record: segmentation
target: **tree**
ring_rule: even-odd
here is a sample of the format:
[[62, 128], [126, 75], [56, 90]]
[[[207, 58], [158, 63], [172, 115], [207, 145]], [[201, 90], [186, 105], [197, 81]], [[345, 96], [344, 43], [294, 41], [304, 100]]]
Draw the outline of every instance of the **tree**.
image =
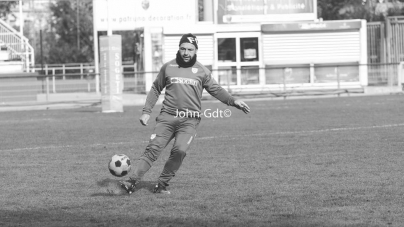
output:
[[[386, 0], [382, 1], [382, 3], [377, 0], [318, 0], [318, 17], [327, 20], [359, 19], [364, 19], [368, 21], [380, 21], [384, 20], [386, 16], [391, 16], [404, 15], [404, 0]], [[381, 14], [377, 12], [377, 7], [386, 6], [386, 14]]]
[[57, 1], [50, 4], [50, 9], [52, 13], [52, 17], [50, 23], [52, 28], [46, 32], [43, 43], [46, 43], [48, 52], [46, 59], [46, 63], [68, 63], [93, 62], [93, 26], [92, 3], [91, 1], [75, 0], [71, 0], [67, 1]]
[[13, 8], [17, 3], [17, 1], [5, 1], [7, 2], [0, 1], [0, 19], [6, 19], [7, 15], [11, 13], [11, 8]]

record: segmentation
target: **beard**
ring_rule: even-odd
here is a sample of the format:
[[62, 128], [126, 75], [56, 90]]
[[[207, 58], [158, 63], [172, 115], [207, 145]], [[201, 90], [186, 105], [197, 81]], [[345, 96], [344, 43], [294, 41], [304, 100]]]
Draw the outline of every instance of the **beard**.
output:
[[196, 53], [190, 60], [191, 61], [185, 62], [183, 59], [179, 51], [177, 51], [176, 57], [176, 61], [180, 68], [181, 67], [186, 68], [191, 67], [195, 64], [197, 57]]

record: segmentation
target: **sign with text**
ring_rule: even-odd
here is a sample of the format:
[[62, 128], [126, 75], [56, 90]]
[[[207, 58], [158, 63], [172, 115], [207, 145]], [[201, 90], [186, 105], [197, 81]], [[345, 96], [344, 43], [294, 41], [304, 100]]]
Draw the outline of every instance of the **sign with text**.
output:
[[133, 30], [136, 28], [154, 26], [161, 27], [166, 26], [193, 25], [196, 23], [197, 15], [196, 1], [192, 0], [108, 0], [109, 4], [106, 0], [93, 0], [94, 12], [94, 26], [97, 31], [104, 31], [108, 30], [108, 21], [112, 30]]
[[102, 96], [102, 112], [123, 112], [123, 87], [122, 64], [122, 60], [121, 35], [114, 35], [110, 36], [100, 36], [100, 72], [102, 84], [101, 88]]
[[321, 30], [321, 31], [330, 30], [351, 30], [349, 29], [359, 30], [362, 26], [361, 21], [333, 21], [311, 22], [293, 23], [271, 24], [261, 24], [261, 31], [265, 33], [278, 32], [304, 31]]
[[317, 0], [218, 0], [218, 24], [227, 23], [235, 23], [258, 22], [269, 22], [290, 21], [311, 20], [315, 20], [317, 17], [316, 13], [317, 13], [316, 9]]

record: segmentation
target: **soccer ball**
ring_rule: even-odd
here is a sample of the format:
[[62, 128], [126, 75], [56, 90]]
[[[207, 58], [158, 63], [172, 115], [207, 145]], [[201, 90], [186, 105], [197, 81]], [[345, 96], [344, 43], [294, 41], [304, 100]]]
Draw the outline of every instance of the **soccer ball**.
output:
[[109, 170], [111, 174], [117, 177], [122, 177], [128, 174], [131, 168], [131, 165], [130, 160], [126, 155], [122, 154], [117, 155], [117, 154], [113, 156], [112, 157], [108, 165]]

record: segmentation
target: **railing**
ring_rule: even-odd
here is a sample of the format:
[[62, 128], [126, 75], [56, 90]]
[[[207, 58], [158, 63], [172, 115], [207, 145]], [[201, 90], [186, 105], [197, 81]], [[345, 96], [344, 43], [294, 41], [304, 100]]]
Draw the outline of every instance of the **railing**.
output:
[[379, 63], [386, 62], [385, 35], [385, 24], [382, 22], [371, 22], [367, 23], [367, 41], [368, 59], [368, 63]]
[[[266, 95], [283, 97], [301, 95], [318, 95], [331, 94], [335, 95], [354, 93], [365, 93], [364, 89], [358, 89], [358, 83], [359, 77], [357, 69], [351, 65], [322, 65], [313, 69], [299, 66], [256, 68], [241, 69], [213, 70], [213, 74], [218, 76], [218, 83], [235, 95]], [[28, 75], [23, 74], [17, 77], [4, 75], [0, 77], [0, 106], [9, 102], [22, 102], [26, 101], [39, 102], [48, 102], [56, 97], [66, 101], [72, 98], [82, 97], [100, 101], [100, 92], [96, 91], [97, 83], [93, 65], [83, 63], [72, 65], [45, 65], [43, 74], [37, 67], [37, 73]], [[383, 91], [401, 92], [404, 81], [404, 62], [391, 64], [383, 64], [355, 65], [359, 67], [368, 67], [368, 88], [374, 88], [384, 87]], [[146, 94], [145, 77], [150, 76], [154, 79], [158, 72], [134, 72], [134, 65], [123, 65], [123, 94]], [[259, 70], [265, 70], [265, 86], [260, 83], [261, 78], [257, 74]], [[237, 86], [237, 73], [241, 78], [241, 84]], [[101, 80], [97, 87], [101, 87]], [[350, 87], [350, 83], [356, 85]], [[314, 72], [315, 77], [311, 76]]]
[[[49, 87], [42, 91], [43, 93], [46, 89], [50, 94], [55, 93], [88, 92], [97, 92], [97, 89], [95, 77], [96, 77], [94, 65], [87, 63], [74, 63], [72, 64], [46, 64], [42, 66], [37, 65], [33, 68], [36, 72], [40, 72], [43, 76], [43, 78], [48, 78]], [[123, 65], [124, 86], [123, 91], [132, 93], [141, 94], [145, 94], [145, 72], [134, 72], [134, 65]], [[98, 89], [101, 87], [101, 81], [99, 81]]]
[[[367, 67], [367, 72], [368, 86], [401, 86], [400, 84], [404, 82], [400, 80], [399, 67], [399, 63], [391, 63], [387, 64], [377, 63], [365, 65], [337, 65], [303, 66], [290, 66], [243, 69], [213, 70], [213, 74], [218, 74], [218, 83], [227, 88], [231, 86], [237, 86], [237, 74], [241, 75], [241, 86], [250, 86], [259, 85], [259, 81], [258, 70], [265, 70], [266, 85], [278, 85], [286, 88], [290, 84], [304, 84], [310, 83], [314, 84], [335, 83], [336, 88], [345, 82], [352, 82], [359, 81], [358, 67]], [[43, 69], [37, 65], [34, 69], [49, 78], [50, 82], [50, 87], [49, 92], [54, 93], [73, 92], [78, 90], [84, 92], [88, 92], [87, 86], [82, 85], [74, 86], [74, 83], [81, 84], [85, 84], [90, 80], [91, 87], [90, 92], [95, 91], [95, 71], [93, 65], [86, 63], [80, 63], [76, 64], [62, 64], [44, 65]], [[144, 94], [146, 90], [145, 85], [145, 77], [151, 75], [154, 79], [158, 72], [134, 72], [134, 65], [123, 65], [124, 87], [124, 92], [131, 92], [140, 94]], [[314, 77], [309, 75], [315, 73]]]
[[26, 72], [30, 72], [33, 67], [35, 62], [34, 55], [34, 51], [32, 47], [29, 43], [27, 38], [20, 36], [19, 32], [14, 29], [2, 20], [0, 18], [0, 44], [5, 45], [10, 52], [11, 60], [21, 60], [24, 64], [24, 68]]
[[390, 48], [388, 53], [389, 57], [388, 62], [397, 62], [404, 61], [404, 16], [397, 16], [393, 17], [388, 17], [388, 22], [389, 20], [388, 27], [387, 27], [389, 34], [389, 38], [387, 39], [388, 45], [392, 48]]

